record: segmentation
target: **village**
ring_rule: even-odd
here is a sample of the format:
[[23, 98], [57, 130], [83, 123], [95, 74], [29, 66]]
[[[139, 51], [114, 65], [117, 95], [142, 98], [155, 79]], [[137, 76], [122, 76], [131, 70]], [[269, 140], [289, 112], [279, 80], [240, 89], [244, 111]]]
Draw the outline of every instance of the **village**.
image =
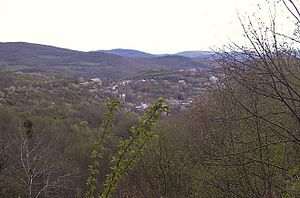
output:
[[166, 99], [166, 104], [172, 108], [172, 112], [183, 111], [193, 106], [193, 102], [210, 87], [217, 85], [219, 78], [224, 76], [213, 75], [217, 72], [211, 70], [195, 68], [190, 68], [192, 69], [181, 70], [170, 72], [152, 71], [154, 73], [141, 76], [138, 76], [131, 78], [119, 80], [110, 80], [97, 78], [85, 79], [81, 77], [78, 79], [82, 88], [88, 89], [90, 93], [101, 94], [103, 97], [118, 98], [122, 101], [122, 106], [126, 111], [141, 112], [147, 109], [157, 98], [162, 97]]
[[96, 76], [92, 78], [84, 77], [63, 77], [51, 74], [31, 73], [14, 72], [6, 73], [7, 79], [3, 78], [0, 89], [0, 105], [6, 105], [18, 107], [32, 107], [33, 106], [46, 108], [59, 105], [66, 106], [71, 106], [82, 102], [98, 104], [103, 103], [106, 97], [120, 99], [122, 103], [121, 108], [129, 112], [143, 113], [148, 107], [161, 97], [165, 99], [167, 105], [171, 108], [171, 112], [183, 111], [192, 107], [195, 102], [210, 88], [218, 85], [219, 79], [223, 77], [216, 70], [199, 68], [190, 68], [183, 70], [156, 70], [146, 71], [125, 79], [110, 79], [106, 78], [102, 79]]

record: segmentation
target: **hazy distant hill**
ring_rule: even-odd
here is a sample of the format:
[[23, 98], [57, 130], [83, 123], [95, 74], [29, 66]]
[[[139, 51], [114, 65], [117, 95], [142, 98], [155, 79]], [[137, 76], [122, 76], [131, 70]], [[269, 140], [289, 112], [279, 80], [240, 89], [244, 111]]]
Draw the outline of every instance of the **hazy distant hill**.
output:
[[213, 57], [215, 54], [214, 52], [210, 51], [185, 51], [181, 52], [175, 54], [177, 55], [184, 56], [186, 57], [193, 58], [209, 58], [209, 59]]
[[110, 50], [99, 50], [96, 52], [102, 52], [106, 53], [111, 54], [128, 57], [148, 58], [162, 57], [169, 56], [174, 56], [176, 55], [191, 58], [213, 58], [211, 57], [215, 55], [215, 53], [211, 51], [187, 51], [179, 52], [175, 54], [152, 54], [137, 50], [129, 49], [114, 49]]
[[137, 50], [127, 49], [114, 49], [110, 50], [99, 50], [96, 52], [103, 52], [105, 53], [117, 55], [129, 57], [148, 58], [152, 58], [156, 56], [155, 55], [148, 53]]
[[146, 58], [121, 56], [102, 52], [84, 52], [66, 49], [43, 45], [19, 42], [14, 42], [10, 43], [0, 43], [0, 67], [11, 70], [16, 70], [26, 72], [55, 72], [73, 75], [108, 77], [124, 77], [144, 70], [158, 68], [164, 68], [168, 69], [172, 68], [195, 67], [206, 67], [207, 65], [198, 60], [180, 56], [170, 56]]

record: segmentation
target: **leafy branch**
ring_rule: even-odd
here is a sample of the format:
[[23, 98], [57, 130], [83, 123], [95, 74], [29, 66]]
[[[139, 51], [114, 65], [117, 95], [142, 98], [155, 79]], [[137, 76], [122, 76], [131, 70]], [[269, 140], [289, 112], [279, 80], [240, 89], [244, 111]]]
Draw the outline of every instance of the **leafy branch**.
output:
[[101, 124], [99, 134], [98, 132], [97, 139], [93, 142], [94, 148], [90, 157], [92, 159], [92, 163], [89, 167], [89, 171], [90, 175], [87, 180], [86, 184], [87, 188], [86, 197], [89, 198], [94, 198], [95, 191], [97, 187], [98, 181], [97, 177], [100, 173], [99, 169], [101, 160], [104, 152], [104, 146], [105, 142], [109, 139], [109, 135], [108, 133], [111, 128], [112, 128], [114, 120], [115, 115], [118, 110], [120, 104], [120, 100], [115, 100], [107, 99], [105, 103], [106, 108], [106, 112], [104, 114], [104, 118]]
[[118, 149], [116, 155], [112, 157], [111, 161], [114, 165], [111, 168], [112, 172], [106, 176], [106, 180], [104, 184], [104, 190], [100, 197], [101, 198], [107, 198], [111, 197], [119, 181], [131, 171], [133, 170], [138, 161], [142, 155], [145, 149], [152, 141], [156, 136], [151, 130], [151, 129], [155, 123], [159, 118], [161, 112], [168, 110], [167, 106], [163, 105], [164, 100], [161, 97], [155, 104], [150, 106], [145, 114], [140, 118], [140, 122], [138, 126], [133, 126], [131, 129], [131, 135], [128, 139], [119, 141]]

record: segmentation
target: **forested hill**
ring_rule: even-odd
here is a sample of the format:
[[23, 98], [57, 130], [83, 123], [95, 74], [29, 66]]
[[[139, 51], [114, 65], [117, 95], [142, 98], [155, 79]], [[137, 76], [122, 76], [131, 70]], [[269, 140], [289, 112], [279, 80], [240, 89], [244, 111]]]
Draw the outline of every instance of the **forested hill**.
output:
[[105, 53], [118, 55], [122, 56], [133, 57], [148, 58], [152, 58], [156, 56], [157, 55], [155, 55], [141, 51], [137, 50], [127, 49], [114, 49], [110, 50], [98, 50], [98, 52], [103, 52]]
[[131, 57], [123, 56], [96, 51], [94, 52], [84, 52], [50, 46], [20, 42], [13, 42], [11, 43], [0, 43], [0, 67], [10, 70], [28, 72], [54, 72], [74, 75], [79, 76], [117, 77], [125, 77], [134, 73], [148, 69], [161, 68], [169, 69], [172, 68], [202, 67], [208, 66], [200, 60], [196, 60], [191, 58], [179, 56], [170, 56], [146, 58], [138, 57]]

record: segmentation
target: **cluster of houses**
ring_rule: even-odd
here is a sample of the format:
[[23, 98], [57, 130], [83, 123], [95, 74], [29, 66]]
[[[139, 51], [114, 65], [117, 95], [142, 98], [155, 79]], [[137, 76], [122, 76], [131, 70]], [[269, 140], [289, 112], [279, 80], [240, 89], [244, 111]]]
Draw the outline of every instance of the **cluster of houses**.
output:
[[[115, 80], [107, 79], [103, 79], [96, 77], [87, 79], [82, 77], [75, 79], [66, 80], [66, 79], [56, 78], [52, 76], [35, 74], [15, 73], [26, 77], [31, 76], [35, 78], [42, 79], [44, 83], [32, 86], [30, 83], [27, 85], [16, 85], [16, 87], [7, 87], [0, 90], [0, 104], [13, 103], [13, 101], [22, 96], [23, 98], [31, 95], [38, 96], [45, 93], [50, 94], [62, 101], [66, 101], [69, 98], [81, 96], [89, 98], [97, 102], [101, 102], [103, 98], [107, 97], [114, 98], [119, 98], [122, 102], [122, 108], [135, 112], [143, 112], [160, 97], [166, 98], [166, 103], [174, 111], [183, 111], [192, 107], [195, 102], [203, 92], [209, 88], [219, 84], [220, 81], [224, 76], [215, 72], [208, 72], [204, 74], [195, 69], [189, 69], [187, 73], [185, 70], [180, 70], [175, 74], [156, 77], [145, 77]], [[39, 101], [34, 98], [31, 99], [34, 101]]]
[[168, 105], [175, 110], [182, 111], [192, 107], [193, 102], [198, 93], [218, 83], [220, 78], [211, 74], [207, 75], [204, 79], [202, 78], [198, 80], [196, 75], [198, 70], [194, 69], [189, 69], [188, 71], [189, 76], [194, 78], [192, 83], [182, 74], [184, 70], [179, 70], [180, 74], [175, 78], [170, 79], [161, 77], [159, 78], [141, 78], [120, 80], [116, 81], [97, 78], [93, 78], [86, 80], [81, 77], [79, 80], [81, 86], [92, 90], [96, 90], [105, 96], [116, 98], [119, 98], [123, 103], [123, 107], [131, 111], [143, 111], [148, 108], [150, 104], [154, 102], [159, 97], [164, 97]]

